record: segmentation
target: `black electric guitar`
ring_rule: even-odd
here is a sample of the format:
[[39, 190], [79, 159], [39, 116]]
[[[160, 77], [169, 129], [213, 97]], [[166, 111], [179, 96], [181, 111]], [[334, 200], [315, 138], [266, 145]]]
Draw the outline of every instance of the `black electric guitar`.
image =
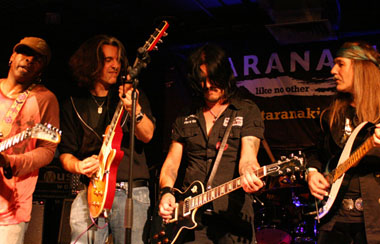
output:
[[[325, 216], [329, 211], [333, 205], [341, 187], [345, 174], [349, 169], [353, 167], [358, 165], [360, 161], [374, 146], [373, 139], [372, 135], [374, 126], [372, 123], [367, 122], [363, 122], [357, 126], [350, 136], [348, 140], [345, 145], [338, 162], [337, 167], [326, 176], [326, 179], [330, 182], [331, 186], [327, 200], [321, 202], [316, 218], [321, 218]], [[367, 138], [360, 146], [356, 147], [356, 144], [361, 143], [364, 139], [362, 138]], [[353, 148], [357, 149], [351, 153]]]
[[[162, 244], [163, 243], [175, 243], [183, 229], [194, 229], [197, 225], [195, 218], [198, 209], [202, 206], [236, 190], [242, 187], [241, 184], [241, 177], [239, 177], [220, 185], [205, 192], [204, 185], [199, 181], [195, 181], [183, 192], [174, 188], [175, 197], [177, 206], [173, 215], [173, 218], [167, 223], [162, 223], [162, 230], [152, 236], [152, 243]], [[293, 156], [293, 157], [262, 167], [256, 170], [255, 173], [260, 179], [266, 176], [276, 176], [290, 174], [296, 171], [303, 170], [304, 166], [303, 159], [302, 157]]]

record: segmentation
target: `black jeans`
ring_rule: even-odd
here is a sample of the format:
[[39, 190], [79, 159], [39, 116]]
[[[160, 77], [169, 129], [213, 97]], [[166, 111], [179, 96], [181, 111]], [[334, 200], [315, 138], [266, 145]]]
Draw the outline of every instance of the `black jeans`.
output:
[[337, 222], [331, 231], [320, 231], [318, 235], [318, 244], [325, 244], [329, 243], [340, 244], [366, 244], [367, 242], [365, 232], [364, 223], [343, 223]]
[[179, 243], [196, 244], [233, 244], [231, 243], [249, 244], [256, 243], [255, 239], [255, 235], [252, 221], [243, 220], [235, 216], [227, 216], [216, 214], [201, 214], [198, 219], [199, 226], [193, 230], [185, 230], [183, 234], [183, 239], [179, 241]]

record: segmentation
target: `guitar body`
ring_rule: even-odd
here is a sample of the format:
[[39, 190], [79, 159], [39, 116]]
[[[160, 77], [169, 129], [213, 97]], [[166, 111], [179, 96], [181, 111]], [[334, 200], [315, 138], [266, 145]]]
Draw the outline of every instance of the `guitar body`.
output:
[[198, 209], [194, 209], [188, 213], [184, 213], [184, 201], [185, 199], [194, 197], [204, 192], [204, 188], [203, 184], [199, 181], [195, 181], [183, 192], [175, 188], [173, 189], [175, 194], [174, 194], [176, 199], [177, 207], [173, 217], [168, 224], [164, 224], [163, 230], [167, 239], [170, 243], [174, 243], [179, 237], [183, 229], [194, 229], [198, 225], [195, 220], [196, 213]]
[[[92, 177], [89, 184], [88, 189], [88, 202], [91, 218], [97, 218], [102, 214], [107, 218], [107, 214], [104, 209], [108, 210], [112, 208], [115, 193], [117, 172], [120, 162], [124, 155], [124, 153], [120, 148], [121, 143], [123, 135], [122, 130], [120, 126], [116, 126], [112, 137], [113, 139], [109, 147], [102, 148], [99, 157], [101, 167], [96, 176]], [[109, 133], [109, 128], [107, 128], [106, 133]]]
[[[322, 205], [319, 209], [317, 219], [325, 216], [329, 212], [338, 196], [339, 192], [342, 187], [342, 182], [345, 186], [348, 182], [344, 181], [345, 173], [348, 170], [352, 167], [357, 165], [365, 154], [367, 152], [371, 149], [369, 145], [364, 144], [370, 144], [368, 140], [369, 139], [365, 140], [370, 134], [370, 130], [373, 126], [373, 123], [364, 122], [357, 126], [349, 138], [342, 152], [337, 165], [337, 168], [332, 171], [326, 178], [330, 182], [331, 186], [328, 196], [326, 200], [322, 201]], [[359, 148], [354, 151], [355, 148]], [[366, 141], [363, 143], [364, 140]]]

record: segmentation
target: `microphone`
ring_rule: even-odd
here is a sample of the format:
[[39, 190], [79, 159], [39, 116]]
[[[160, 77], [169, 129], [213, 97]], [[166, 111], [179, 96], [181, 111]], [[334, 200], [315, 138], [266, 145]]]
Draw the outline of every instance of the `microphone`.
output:
[[[127, 77], [125, 76], [127, 75], [122, 75], [121, 77], [123, 88], [124, 89], [124, 86], [126, 82]], [[125, 96], [124, 90], [123, 92], [122, 98], [126, 98], [126, 94]]]

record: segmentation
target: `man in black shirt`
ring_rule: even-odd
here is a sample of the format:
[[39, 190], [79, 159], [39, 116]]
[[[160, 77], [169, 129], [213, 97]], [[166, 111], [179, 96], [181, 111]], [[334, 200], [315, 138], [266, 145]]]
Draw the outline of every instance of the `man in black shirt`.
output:
[[[71, 207], [70, 221], [72, 241], [79, 240], [75, 243], [104, 243], [112, 231], [113, 243], [124, 244], [125, 234], [124, 219], [129, 177], [129, 160], [130, 156], [129, 143], [129, 125], [131, 121], [132, 108], [131, 95], [132, 90], [130, 85], [115, 87], [116, 83], [122, 72], [126, 70], [128, 63], [123, 45], [120, 41], [113, 37], [102, 35], [97, 35], [83, 43], [70, 59], [70, 66], [80, 88], [75, 95], [62, 104], [61, 127], [64, 132], [59, 148], [61, 161], [64, 168], [72, 173], [83, 175], [84, 182], [88, 184], [89, 180], [99, 169], [100, 164], [98, 156], [102, 146], [103, 136], [114, 115], [125, 109], [120, 121], [120, 125], [123, 135], [120, 148], [124, 153], [117, 171], [116, 182], [116, 190], [112, 208], [107, 220], [101, 215], [98, 219], [97, 226], [102, 228], [92, 228], [86, 232], [92, 222], [90, 218], [87, 195], [87, 188], [79, 192]], [[137, 92], [139, 96], [136, 106], [136, 117], [135, 146], [133, 168], [133, 213], [132, 244], [144, 243], [143, 232], [146, 223], [148, 210], [150, 205], [148, 185], [149, 173], [144, 152], [144, 144], [149, 142], [153, 136], [155, 119], [152, 115], [147, 97], [141, 90]], [[121, 99], [123, 108], [117, 111]], [[115, 141], [119, 135], [115, 128]]]
[[254, 192], [263, 186], [262, 181], [254, 174], [254, 170], [260, 167], [256, 156], [259, 149], [260, 141], [263, 137], [264, 127], [259, 109], [251, 100], [240, 97], [236, 85], [226, 53], [219, 46], [207, 44], [196, 51], [190, 56], [190, 82], [198, 96], [193, 105], [185, 110], [179, 115], [174, 123], [172, 133], [172, 143], [162, 168], [160, 177], [161, 197], [159, 207], [159, 214], [166, 221], [172, 218], [172, 214], [175, 208], [175, 199], [170, 190], [175, 184], [182, 157], [186, 158], [187, 164], [183, 187], [188, 187], [193, 181], [198, 180], [206, 184], [225, 131], [232, 114], [236, 112], [231, 131], [212, 185], [214, 187], [240, 176], [243, 189], [235, 191], [212, 202], [211, 211], [199, 213], [199, 227], [194, 232], [184, 233], [184, 242], [205, 243], [255, 243], [252, 200], [250, 195], [246, 194]]

